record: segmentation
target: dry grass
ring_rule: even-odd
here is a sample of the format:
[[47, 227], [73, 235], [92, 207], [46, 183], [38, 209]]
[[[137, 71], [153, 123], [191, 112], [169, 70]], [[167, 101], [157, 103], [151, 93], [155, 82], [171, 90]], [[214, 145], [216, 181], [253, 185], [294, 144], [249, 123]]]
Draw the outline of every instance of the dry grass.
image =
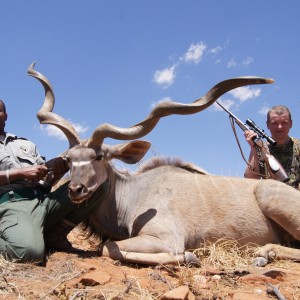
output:
[[254, 258], [254, 254], [258, 247], [258, 246], [250, 244], [242, 247], [238, 245], [237, 241], [233, 240], [225, 239], [221, 239], [213, 243], [207, 242], [200, 248], [194, 250], [194, 254], [201, 259], [202, 266], [206, 264], [214, 267], [221, 270], [233, 271], [234, 270], [246, 268], [251, 265]]
[[[128, 275], [126, 271], [123, 274], [123, 280], [115, 286], [111, 284], [99, 287], [85, 286], [77, 287], [69, 283], [94, 269], [94, 264], [87, 268], [81, 268], [74, 264], [76, 256], [68, 259], [59, 261], [55, 259], [51, 261], [51, 268], [46, 268], [32, 264], [20, 264], [7, 261], [0, 255], [0, 299], [37, 299], [41, 300], [56, 299], [62, 300], [77, 299], [85, 300], [94, 299], [112, 300], [131, 299], [136, 299], [153, 300], [158, 298], [146, 288], [142, 288], [139, 277], [132, 275]], [[122, 268], [121, 265], [112, 264], [112, 268]], [[32, 288], [27, 289], [28, 285]]]
[[241, 248], [236, 241], [224, 239], [221, 239], [214, 243], [206, 242], [202, 247], [195, 250], [192, 252], [197, 256], [201, 262], [201, 268], [193, 267], [177, 266], [174, 274], [178, 279], [178, 285], [188, 285], [193, 294], [200, 299], [214, 299], [213, 295], [217, 295], [224, 298], [227, 294], [227, 288], [232, 289], [237, 289], [237, 278], [236, 274], [244, 274], [250, 272], [251, 264], [254, 257], [254, 252], [256, 247], [250, 246]]
[[15, 268], [15, 264], [7, 261], [0, 255], [0, 295], [6, 295], [15, 294], [19, 294], [18, 287], [8, 281], [6, 278], [8, 276], [13, 272]]

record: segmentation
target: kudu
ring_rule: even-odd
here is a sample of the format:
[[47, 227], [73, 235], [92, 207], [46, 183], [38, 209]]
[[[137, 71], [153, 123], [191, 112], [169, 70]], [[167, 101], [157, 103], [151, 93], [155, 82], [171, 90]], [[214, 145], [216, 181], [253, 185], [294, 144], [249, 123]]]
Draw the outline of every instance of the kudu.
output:
[[206, 95], [190, 104], [171, 102], [159, 103], [145, 120], [129, 128], [122, 128], [107, 124], [99, 125], [89, 139], [81, 140], [72, 125], [62, 117], [52, 112], [54, 105], [54, 94], [50, 83], [46, 77], [35, 70], [33, 62], [27, 72], [43, 84], [45, 91], [44, 103], [37, 116], [41, 124], [52, 124], [61, 129], [69, 140], [69, 149], [62, 155], [68, 162], [70, 170], [69, 197], [75, 203], [86, 201], [106, 183], [109, 187], [106, 195], [88, 220], [95, 232], [108, 238], [100, 247], [101, 254], [121, 261], [148, 264], [173, 263], [188, 263], [195, 258], [189, 250], [198, 248], [206, 241], [215, 241], [221, 238], [235, 239], [242, 245], [252, 243], [264, 246], [258, 255], [257, 265], [265, 265], [270, 255], [300, 260], [300, 250], [279, 246], [286, 242], [286, 237], [294, 241], [300, 241], [300, 192], [283, 183], [272, 180], [257, 180], [234, 177], [212, 176], [191, 165], [162, 164], [135, 174], [125, 174], [116, 170], [111, 164], [110, 160], [117, 159], [130, 164], [138, 162], [150, 148], [150, 142], [137, 140], [113, 146], [105, 145], [103, 140], [107, 137], [119, 140], [133, 140], [144, 136], [151, 131], [162, 117], [174, 114], [193, 114], [201, 111], [212, 105], [217, 98], [232, 89], [246, 85], [270, 83], [274, 80], [258, 77], [247, 77], [235, 78], [223, 81], [214, 86]]

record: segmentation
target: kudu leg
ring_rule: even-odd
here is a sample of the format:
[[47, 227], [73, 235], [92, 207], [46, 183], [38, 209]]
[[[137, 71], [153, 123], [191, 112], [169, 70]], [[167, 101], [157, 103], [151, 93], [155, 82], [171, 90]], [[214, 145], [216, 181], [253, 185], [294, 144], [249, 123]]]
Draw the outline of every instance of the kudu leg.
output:
[[107, 241], [101, 245], [100, 250], [101, 255], [120, 261], [134, 263], [150, 265], [165, 265], [170, 264], [174, 265], [183, 264], [192, 264], [199, 265], [199, 262], [195, 255], [189, 252], [184, 252], [176, 254], [171, 253], [169, 249], [163, 247], [163, 242], [157, 238], [150, 236], [139, 236], [120, 241]]
[[[263, 180], [258, 185], [255, 191], [257, 202], [263, 213], [286, 231], [291, 236], [292, 240], [300, 241], [300, 192], [297, 190], [283, 183], [272, 180]], [[266, 264], [265, 260], [269, 261], [275, 258], [282, 259], [289, 259], [297, 261], [300, 261], [300, 250], [273, 244], [267, 244], [258, 251], [257, 254], [259, 258], [256, 260], [255, 264], [261, 266]]]
[[283, 183], [271, 179], [269, 180], [264, 180], [259, 183], [254, 191], [256, 198], [258, 204], [263, 213], [288, 232], [295, 240], [300, 241], [300, 192], [297, 190]]
[[300, 262], [300, 249], [296, 249], [283, 246], [276, 244], [267, 244], [259, 249], [256, 253], [257, 257], [254, 262], [254, 265], [259, 266], [265, 266], [268, 262], [273, 260], [276, 259], [289, 259], [291, 260]]

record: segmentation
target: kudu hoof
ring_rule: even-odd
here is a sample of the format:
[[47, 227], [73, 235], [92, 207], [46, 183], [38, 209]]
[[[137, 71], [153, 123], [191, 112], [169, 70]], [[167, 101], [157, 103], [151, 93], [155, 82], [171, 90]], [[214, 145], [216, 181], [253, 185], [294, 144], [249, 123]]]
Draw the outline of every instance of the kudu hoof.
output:
[[201, 265], [199, 260], [193, 253], [189, 252], [185, 252], [184, 255], [185, 262], [188, 266], [189, 265], [200, 267]]

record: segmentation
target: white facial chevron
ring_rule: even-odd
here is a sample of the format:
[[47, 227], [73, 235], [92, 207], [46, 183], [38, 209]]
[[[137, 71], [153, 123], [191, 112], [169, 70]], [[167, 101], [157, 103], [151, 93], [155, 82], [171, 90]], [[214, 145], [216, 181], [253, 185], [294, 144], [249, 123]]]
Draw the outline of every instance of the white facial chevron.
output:
[[72, 165], [76, 167], [79, 167], [90, 164], [92, 162], [90, 161], [81, 161], [77, 162], [72, 162]]

